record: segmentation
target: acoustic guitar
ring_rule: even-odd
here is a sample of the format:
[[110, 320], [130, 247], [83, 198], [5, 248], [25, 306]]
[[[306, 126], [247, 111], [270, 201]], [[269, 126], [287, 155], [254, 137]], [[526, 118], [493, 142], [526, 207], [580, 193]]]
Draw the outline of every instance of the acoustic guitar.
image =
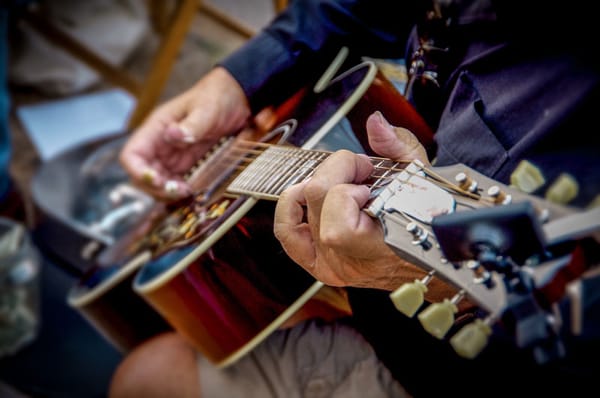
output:
[[[171, 205], [157, 205], [136, 229], [97, 256], [98, 265], [77, 283], [69, 293], [68, 300], [101, 334], [123, 351], [129, 351], [150, 336], [171, 328], [177, 330], [218, 366], [227, 366], [247, 353], [273, 331], [324, 291], [323, 286], [287, 257], [272, 233], [273, 203], [226, 190], [230, 183], [265, 146], [277, 144], [300, 149], [325, 148], [330, 142], [348, 142], [350, 149], [367, 152], [365, 124], [367, 118], [374, 110], [381, 110], [392, 123], [411, 129], [427, 145], [433, 145], [432, 131], [401, 94], [378, 70], [374, 62], [366, 61], [332, 77], [344, 59], [337, 58], [312, 88], [301, 90], [276, 109], [276, 127], [266, 132], [253, 126], [224, 139], [212, 149], [187, 176], [194, 193], [193, 197]], [[135, 309], [126, 304], [140, 300], [147, 306], [136, 305]], [[166, 322], [155, 322], [156, 315]]]
[[[453, 338], [452, 343], [460, 354], [471, 357], [484, 347], [483, 338], [491, 333], [490, 324], [501, 317], [515, 302], [535, 305], [536, 310], [522, 317], [519, 322], [539, 322], [532, 330], [521, 331], [520, 339], [529, 343], [554, 338], [548, 310], [536, 296], [551, 279], [561, 281], [565, 274], [559, 269], [569, 269], [570, 280], [583, 278], [584, 268], [569, 261], [572, 251], [558, 250], [550, 255], [549, 246], [584, 237], [600, 229], [600, 209], [579, 213], [573, 209], [551, 203], [500, 184], [463, 165], [425, 168], [420, 162], [401, 164], [388, 159], [371, 157], [375, 172], [364, 183], [371, 186], [374, 196], [364, 211], [381, 220], [387, 242], [398, 254], [429, 271], [424, 280], [398, 289], [391, 295], [399, 310], [411, 317], [421, 307], [427, 282], [435, 274], [460, 290], [457, 296], [430, 307], [419, 316], [426, 330], [442, 339], [453, 323], [458, 301], [466, 295], [490, 315]], [[246, 155], [238, 164], [243, 170], [227, 185], [222, 201], [214, 204], [231, 224], [218, 224], [199, 245], [188, 245], [169, 252], [144, 265], [134, 279], [134, 288], [181, 333], [218, 366], [226, 366], [238, 359], [259, 343], [322, 287], [286, 257], [272, 235], [269, 203], [276, 201], [285, 189], [310, 177], [316, 168], [332, 152], [252, 142], [240, 144], [234, 153], [243, 149]], [[266, 252], [262, 243], [270, 240], [272, 245]], [[260, 247], [254, 244], [256, 238], [261, 241]]]

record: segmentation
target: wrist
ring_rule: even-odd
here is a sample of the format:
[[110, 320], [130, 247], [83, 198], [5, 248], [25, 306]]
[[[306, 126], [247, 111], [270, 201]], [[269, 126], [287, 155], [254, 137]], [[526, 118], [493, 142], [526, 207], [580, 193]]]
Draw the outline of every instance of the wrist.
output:
[[219, 131], [233, 132], [238, 131], [246, 125], [251, 116], [251, 109], [247, 98], [241, 86], [233, 76], [223, 67], [217, 66], [209, 72], [206, 79], [202, 79], [201, 84], [204, 80], [214, 86], [211, 90], [215, 96], [215, 100], [218, 104], [217, 124], [216, 129]]

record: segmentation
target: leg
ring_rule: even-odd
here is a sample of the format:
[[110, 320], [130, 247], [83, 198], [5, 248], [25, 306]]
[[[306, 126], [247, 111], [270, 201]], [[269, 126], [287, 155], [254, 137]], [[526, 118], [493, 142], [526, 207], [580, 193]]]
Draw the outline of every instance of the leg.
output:
[[251, 352], [232, 365], [225, 368], [215, 368], [204, 357], [199, 357], [199, 367], [201, 396], [215, 398], [278, 398], [282, 397], [295, 398], [307, 397], [348, 398], [408, 398], [409, 396], [379, 360], [371, 347], [355, 329], [345, 320], [327, 322], [320, 319], [312, 319], [297, 324], [290, 328], [277, 330]]
[[109, 396], [113, 398], [142, 397], [148, 398], [155, 397], [200, 397], [197, 364], [197, 353], [175, 333], [166, 333], [153, 338], [129, 354], [119, 366], [114, 374], [109, 391]]
[[178, 336], [174, 333], [164, 334], [150, 340], [129, 354], [116, 371], [109, 392], [109, 398], [148, 397], [175, 397], [250, 398], [309, 397], [352, 398], [387, 398], [392, 397], [405, 398], [410, 397], [378, 359], [370, 346], [356, 330], [341, 321], [331, 323], [320, 320], [307, 320], [287, 329], [276, 331], [251, 352], [232, 365], [225, 368], [218, 368], [199, 355]]

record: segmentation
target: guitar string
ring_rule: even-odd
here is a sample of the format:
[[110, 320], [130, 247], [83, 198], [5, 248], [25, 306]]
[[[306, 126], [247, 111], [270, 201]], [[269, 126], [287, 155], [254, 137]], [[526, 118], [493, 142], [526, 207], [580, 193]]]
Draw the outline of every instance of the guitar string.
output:
[[[226, 152], [225, 160], [235, 161], [239, 164], [235, 169], [243, 171], [269, 148], [277, 146], [283, 150], [284, 156], [279, 156], [278, 160], [292, 159], [304, 161], [306, 159], [300, 159], [296, 154], [323, 154], [328, 156], [334, 152], [314, 150], [306, 150], [294, 147], [287, 147], [265, 143], [258, 143], [246, 140], [242, 141], [238, 140], [233, 146], [232, 150]], [[375, 183], [371, 184], [365, 184], [372, 190], [387, 183], [395, 177], [389, 175], [391, 171], [393, 173], [403, 171], [413, 176], [415, 175], [422, 176], [405, 168], [400, 168], [396, 166], [401, 163], [411, 163], [407, 160], [403, 161], [394, 161], [390, 159], [379, 157], [369, 157], [376, 171], [369, 176], [369, 179], [376, 179]], [[479, 196], [467, 191], [462, 190], [459, 186], [453, 184], [432, 170], [426, 167], [420, 168], [431, 178], [435, 180], [444, 187], [468, 197], [480, 200]], [[306, 166], [305, 161], [302, 167], [310, 169], [310, 175], [321, 163], [321, 159], [317, 159], [318, 164], [315, 166]], [[266, 159], [267, 166], [279, 165], [270, 159]], [[413, 219], [402, 213], [406, 225]], [[380, 164], [390, 164], [394, 165], [384, 167]], [[316, 159], [308, 157], [313, 161]], [[405, 181], [404, 184], [411, 184]]]
[[[258, 144], [247, 140], [247, 143], [254, 147], [257, 146], [262, 147], [265, 149], [257, 150], [249, 150], [240, 145], [237, 149], [239, 154], [243, 154], [256, 155], [253, 157], [247, 155], [240, 160], [248, 164], [238, 166], [238, 169], [243, 170], [261, 155], [270, 147], [279, 147], [285, 150], [288, 150], [288, 148], [284, 146], [271, 144], [259, 143]], [[288, 154], [289, 154], [288, 158], [293, 159], [298, 159], [298, 157], [293, 155], [291, 152], [295, 150], [299, 150], [303, 153], [309, 153], [330, 155], [334, 152], [315, 150], [307, 150], [293, 147], [295, 148], [289, 148]], [[373, 163], [380, 162], [410, 163], [413, 160], [404, 160], [394, 161], [390, 159], [379, 157], [369, 157]], [[404, 170], [404, 168], [390, 167], [376, 167], [376, 171], [386, 171], [399, 172]], [[377, 178], [382, 176], [377, 174], [372, 174], [370, 177]], [[315, 169], [320, 165], [318, 165], [311, 168]], [[286, 158], [280, 156], [278, 159]], [[387, 177], [387, 179], [391, 179], [391, 177]]]
[[[227, 151], [225, 160], [230, 160], [232, 164], [237, 164], [235, 170], [240, 174], [255, 160], [270, 147], [277, 146], [290, 151], [294, 150], [303, 153], [313, 153], [329, 155], [334, 152], [327, 151], [309, 150], [296, 147], [287, 147], [282, 145], [227, 137], [222, 139], [219, 143], [213, 146], [214, 151], [209, 151], [205, 157], [197, 162], [196, 166], [189, 171], [188, 179], [196, 167], [199, 167], [210, 158], [210, 152], [216, 152], [233, 140], [233, 149]], [[444, 188], [453, 192], [463, 197], [491, 206], [495, 205], [494, 199], [483, 197], [479, 194], [464, 189], [441, 176], [429, 168], [423, 166], [422, 171], [428, 176]], [[389, 180], [394, 178], [393, 176], [385, 177], [392, 172], [398, 172], [403, 171], [415, 174], [403, 168], [376, 166], [376, 163], [394, 162], [390, 159], [371, 156], [371, 160], [375, 167], [375, 172], [369, 178], [376, 178], [380, 185], [373, 185], [365, 184], [373, 190], [384, 184]], [[400, 160], [395, 162], [395, 165], [403, 163], [409, 164], [412, 160]], [[375, 174], [379, 171], [383, 171], [383, 174]], [[464, 205], [471, 207], [466, 202]], [[307, 165], [302, 165], [305, 169]]]
[[[275, 161], [269, 158], [266, 159], [267, 166], [278, 166], [277, 160], [293, 159], [298, 160], [297, 154], [301, 153], [308, 154], [324, 154], [328, 156], [334, 152], [314, 150], [306, 150], [299, 148], [248, 141], [238, 141], [236, 141], [230, 151], [226, 151], [224, 157], [220, 161], [227, 160], [238, 163], [237, 170], [243, 171], [269, 148], [277, 146], [283, 149], [283, 156], [279, 156]], [[394, 178], [392, 174], [403, 171], [407, 173], [411, 176], [417, 176], [422, 177], [421, 173], [414, 172], [397, 166], [402, 163], [410, 164], [412, 160], [394, 161], [390, 159], [379, 157], [369, 157], [375, 168], [375, 172], [370, 175], [368, 179], [376, 179], [375, 183], [366, 185], [373, 189], [383, 185]], [[426, 175], [435, 180], [444, 187], [465, 196], [476, 199], [480, 199], [479, 196], [467, 191], [452, 183], [429, 168], [423, 166], [421, 169]], [[402, 219], [397, 221], [406, 226], [414, 220], [403, 212], [399, 212]], [[312, 173], [323, 161], [318, 159], [317, 164], [308, 166]], [[404, 184], [411, 184], [405, 181]]]
[[[301, 153], [323, 154], [327, 156], [333, 153], [329, 151], [315, 150], [308, 150], [300, 148], [267, 143], [256, 142], [248, 140], [236, 140], [231, 151], [227, 153], [226, 157], [233, 162], [237, 162], [236, 171], [242, 172], [269, 148], [274, 147], [279, 147], [288, 153], [284, 156], [278, 156], [277, 161], [288, 158], [297, 160], [299, 156], [294, 156], [293, 151]], [[407, 164], [411, 163], [412, 159], [406, 159], [395, 161], [387, 158], [370, 156], [369, 158], [375, 167], [375, 171], [369, 177], [377, 180], [375, 184], [365, 184], [372, 189], [378, 188], [394, 178], [389, 172], [395, 173], [403, 171], [407, 172], [411, 175], [417, 174], [409, 171], [404, 168], [396, 167], [399, 164]], [[438, 183], [443, 187], [465, 197], [493, 205], [491, 200], [480, 195], [466, 190], [455, 184], [449, 181], [428, 167], [422, 167], [423, 172]], [[303, 168], [307, 168], [313, 171], [321, 164], [320, 160], [316, 166], [307, 166], [303, 163]], [[270, 160], [263, 160], [267, 165], [277, 166], [279, 165]], [[393, 166], [378, 166], [375, 164], [384, 164], [392, 162]]]

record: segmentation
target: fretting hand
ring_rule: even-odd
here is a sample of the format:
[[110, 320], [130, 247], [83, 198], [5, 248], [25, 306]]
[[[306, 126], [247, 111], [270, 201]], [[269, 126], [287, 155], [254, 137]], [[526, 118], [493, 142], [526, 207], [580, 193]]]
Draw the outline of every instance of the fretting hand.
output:
[[[287, 189], [280, 197], [276, 206], [274, 232], [289, 256], [317, 279], [328, 285], [366, 287], [393, 290], [403, 283], [423, 276], [425, 271], [401, 259], [385, 244], [379, 223], [362, 210], [369, 198], [370, 192], [368, 187], [359, 184], [373, 172], [372, 162], [366, 157], [343, 150], [333, 154], [320, 165], [310, 179]], [[367, 129], [370, 147], [381, 156], [399, 161], [419, 160], [429, 165], [425, 150], [412, 133], [405, 129], [391, 126], [378, 111], [367, 119]], [[449, 286], [437, 286], [439, 297], [445, 297]]]

